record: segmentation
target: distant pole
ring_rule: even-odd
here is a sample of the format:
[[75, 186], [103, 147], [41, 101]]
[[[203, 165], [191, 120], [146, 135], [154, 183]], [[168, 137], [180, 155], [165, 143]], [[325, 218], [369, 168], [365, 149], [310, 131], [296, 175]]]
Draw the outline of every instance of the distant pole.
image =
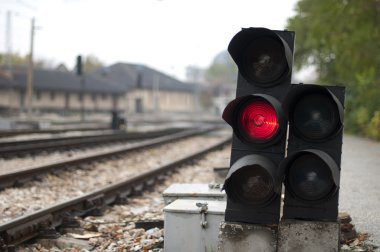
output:
[[28, 68], [27, 83], [26, 102], [27, 110], [27, 114], [28, 118], [30, 118], [32, 110], [32, 106], [33, 86], [33, 56], [34, 38], [35, 24], [35, 20], [36, 19], [32, 18], [31, 23], [31, 28], [30, 47], [30, 51], [28, 59]]
[[6, 40], [6, 55], [5, 60], [4, 62], [10, 72], [12, 71], [12, 30], [11, 16], [12, 14], [10, 10], [8, 10], [6, 16], [6, 32], [5, 36]]
[[84, 117], [85, 113], [84, 114], [85, 106], [84, 104], [85, 94], [84, 90], [85, 86], [85, 79], [84, 75], [82, 75], [80, 76], [81, 86], [81, 94], [82, 98], [81, 103], [81, 121], [84, 122], [85, 116]]
[[85, 80], [83, 72], [83, 68], [82, 57], [81, 55], [78, 55], [76, 59], [76, 72], [80, 79], [81, 91], [80, 89], [81, 103], [81, 110], [80, 108], [81, 113], [80, 114], [82, 123], [84, 120], [84, 99], [85, 99], [84, 95]]

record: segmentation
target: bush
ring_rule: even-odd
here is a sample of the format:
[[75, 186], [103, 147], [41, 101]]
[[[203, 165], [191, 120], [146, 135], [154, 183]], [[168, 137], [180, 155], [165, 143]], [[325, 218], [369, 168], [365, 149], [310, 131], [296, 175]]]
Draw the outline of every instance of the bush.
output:
[[367, 132], [366, 132], [368, 137], [378, 140], [380, 140], [380, 111], [376, 111], [370, 121], [367, 128]]

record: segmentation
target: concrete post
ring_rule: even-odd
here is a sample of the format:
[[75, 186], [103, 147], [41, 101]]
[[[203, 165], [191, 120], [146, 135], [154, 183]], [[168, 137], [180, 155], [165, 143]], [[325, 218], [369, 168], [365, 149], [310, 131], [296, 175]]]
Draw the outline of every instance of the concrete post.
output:
[[338, 252], [340, 245], [340, 224], [337, 222], [306, 221], [295, 220], [281, 220], [278, 233], [278, 245], [277, 243], [278, 252]]
[[267, 226], [252, 224], [222, 222], [219, 229], [219, 238], [218, 251], [223, 252], [240, 251], [251, 252], [276, 252], [277, 230], [277, 225], [271, 226], [272, 227]]

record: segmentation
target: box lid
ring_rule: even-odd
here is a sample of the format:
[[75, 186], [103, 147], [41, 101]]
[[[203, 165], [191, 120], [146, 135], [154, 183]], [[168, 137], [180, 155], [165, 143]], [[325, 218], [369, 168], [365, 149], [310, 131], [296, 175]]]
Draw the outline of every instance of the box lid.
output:
[[198, 196], [207, 197], [225, 197], [225, 192], [221, 190], [221, 186], [216, 188], [215, 187], [211, 187], [207, 184], [173, 184], [167, 188], [163, 193], [164, 198], [165, 197], [179, 197], [183, 196], [190, 197], [200, 197]]
[[195, 214], [199, 214], [201, 210], [201, 207], [196, 205], [203, 204], [207, 204], [207, 214], [211, 214], [224, 215], [224, 214], [226, 207], [226, 201], [208, 200], [204, 200], [184, 199], [178, 199], [176, 200], [170, 204], [164, 207], [164, 212], [188, 213]]

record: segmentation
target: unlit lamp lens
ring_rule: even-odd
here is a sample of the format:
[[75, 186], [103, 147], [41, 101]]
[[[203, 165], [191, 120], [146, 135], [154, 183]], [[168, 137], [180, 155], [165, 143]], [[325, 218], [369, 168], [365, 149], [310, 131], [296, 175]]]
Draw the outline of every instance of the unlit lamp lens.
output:
[[271, 85], [289, 71], [288, 67], [288, 63], [284, 51], [284, 47], [281, 42], [270, 37], [262, 37], [252, 41], [247, 47], [243, 54], [242, 67], [244, 74], [249, 80], [260, 83], [265, 84]]
[[255, 165], [253, 166], [247, 166], [237, 171], [231, 179], [231, 183], [229, 185], [229, 190], [232, 194], [231, 196], [238, 200], [247, 204], [259, 204], [267, 201], [273, 194], [274, 190], [274, 186], [271, 177], [267, 171], [260, 166]]
[[289, 168], [287, 179], [287, 183], [291, 190], [294, 195], [304, 200], [313, 201], [321, 199], [327, 197], [334, 187], [334, 183], [330, 169], [325, 162], [315, 155], [311, 154], [305, 154], [296, 158], [292, 163]]
[[323, 139], [335, 133], [338, 128], [339, 124], [339, 112], [336, 104], [332, 98], [326, 95], [322, 94], [310, 94], [300, 98], [300, 100], [295, 104], [291, 120], [294, 124], [294, 126], [301, 135], [307, 138], [315, 140], [319, 139]]

